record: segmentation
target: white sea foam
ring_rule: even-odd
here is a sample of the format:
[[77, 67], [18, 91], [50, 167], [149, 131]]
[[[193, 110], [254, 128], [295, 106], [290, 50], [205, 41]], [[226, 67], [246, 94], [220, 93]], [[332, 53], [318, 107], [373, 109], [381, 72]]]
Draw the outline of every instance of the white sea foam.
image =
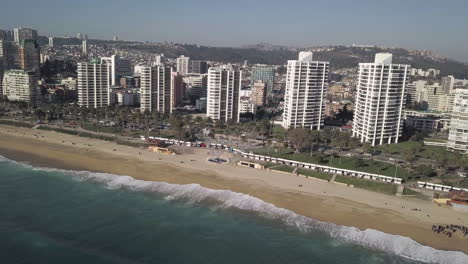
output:
[[271, 204], [252, 196], [227, 190], [215, 190], [203, 187], [197, 184], [187, 184], [183, 185], [137, 180], [131, 177], [104, 173], [96, 173], [85, 171], [71, 171], [47, 168], [37, 168], [23, 163], [19, 163], [0, 156], [0, 161], [10, 161], [35, 170], [60, 172], [71, 176], [78, 181], [93, 181], [105, 184], [112, 189], [124, 188], [137, 191], [154, 192], [161, 194], [167, 200], [182, 200], [191, 203], [197, 203], [205, 201], [214, 201], [222, 208], [232, 208], [254, 212], [259, 215], [267, 218], [281, 221], [287, 225], [297, 227], [300, 231], [322, 230], [334, 238], [366, 247], [415, 260], [428, 263], [468, 264], [468, 255], [461, 252], [438, 250], [418, 243], [410, 238], [397, 235], [393, 235], [372, 229], [360, 230], [356, 228], [318, 221], [298, 214], [283, 208], [279, 208]]

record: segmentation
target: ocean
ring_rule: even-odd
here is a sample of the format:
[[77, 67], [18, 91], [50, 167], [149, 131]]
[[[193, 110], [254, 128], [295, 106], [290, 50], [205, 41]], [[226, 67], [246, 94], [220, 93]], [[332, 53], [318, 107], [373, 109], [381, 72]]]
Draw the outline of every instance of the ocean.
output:
[[374, 230], [361, 231], [355, 228], [335, 225], [314, 220], [275, 206], [251, 196], [224, 190], [211, 190], [195, 184], [183, 185], [135, 180], [131, 177], [83, 171], [70, 171], [47, 168], [39, 168], [0, 157], [0, 263], [136, 263], [299, 263], [451, 263], [468, 263], [468, 256], [460, 252], [443, 251], [420, 245], [409, 238], [387, 234]]

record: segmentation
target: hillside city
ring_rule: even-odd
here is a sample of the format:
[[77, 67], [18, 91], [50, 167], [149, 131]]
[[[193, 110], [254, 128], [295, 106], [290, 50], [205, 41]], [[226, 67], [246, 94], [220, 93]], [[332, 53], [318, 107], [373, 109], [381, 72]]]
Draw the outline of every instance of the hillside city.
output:
[[[67, 133], [74, 133], [107, 140], [120, 140], [136, 146], [142, 144], [141, 138], [167, 138], [202, 144], [222, 144], [255, 154], [377, 174], [401, 179], [407, 188], [402, 192], [425, 196], [424, 190], [417, 189], [419, 181], [468, 189], [466, 153], [468, 149], [468, 65], [438, 56], [432, 52], [365, 45], [312, 47], [305, 49], [280, 47], [264, 44], [230, 49], [170, 43], [120, 41], [117, 36], [112, 40], [92, 40], [84, 32], [72, 37], [40, 36], [37, 30], [26, 28], [16, 28], [12, 30], [0, 30], [0, 124], [33, 127]], [[376, 184], [362, 187], [386, 193], [395, 194], [395, 186], [384, 186]], [[296, 173], [298, 168], [264, 162], [263, 166]], [[303, 171], [313, 177], [321, 177], [329, 180], [331, 176]], [[362, 183], [344, 178], [343, 182], [358, 186]]]

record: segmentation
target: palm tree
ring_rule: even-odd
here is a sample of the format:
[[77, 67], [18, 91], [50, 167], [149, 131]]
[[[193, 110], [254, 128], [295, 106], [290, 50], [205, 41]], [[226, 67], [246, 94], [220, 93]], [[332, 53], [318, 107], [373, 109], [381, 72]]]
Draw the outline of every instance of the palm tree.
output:
[[88, 115], [89, 111], [89, 109], [83, 106], [79, 108], [81, 119], [82, 117], [82, 129], [85, 129], [85, 125], [86, 119]]
[[41, 108], [36, 108], [34, 114], [38, 120], [42, 123], [42, 119], [46, 116], [44, 112]]
[[127, 108], [124, 107], [119, 110], [119, 119], [121, 123], [121, 132], [122, 136], [124, 134], [125, 124], [127, 121], [128, 123], [128, 112]]

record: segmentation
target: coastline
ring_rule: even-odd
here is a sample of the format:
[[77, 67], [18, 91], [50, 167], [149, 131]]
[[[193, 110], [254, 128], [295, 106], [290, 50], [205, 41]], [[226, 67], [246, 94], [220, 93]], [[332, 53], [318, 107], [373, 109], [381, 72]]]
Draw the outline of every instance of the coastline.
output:
[[[395, 197], [318, 180], [311, 178], [307, 179], [290, 174], [239, 167], [232, 165], [211, 164], [205, 161], [210, 150], [188, 150], [183, 155], [173, 156], [149, 152], [146, 150], [94, 139], [84, 138], [48, 131], [38, 130], [0, 125], [0, 154], [8, 158], [19, 161], [25, 161], [35, 166], [50, 167], [71, 170], [83, 170], [133, 176], [135, 179], [182, 184], [196, 183], [211, 189], [226, 189], [254, 196], [274, 205], [317, 220], [364, 229], [371, 228], [387, 233], [409, 237], [418, 242], [439, 249], [461, 251], [468, 255], [468, 239], [457, 236], [451, 238], [436, 234], [431, 230], [432, 224], [458, 224], [468, 226], [468, 215], [443, 207], [439, 207], [429, 202], [415, 199]], [[222, 153], [228, 157], [233, 157], [229, 154]], [[411, 210], [418, 207], [418, 211]]]

